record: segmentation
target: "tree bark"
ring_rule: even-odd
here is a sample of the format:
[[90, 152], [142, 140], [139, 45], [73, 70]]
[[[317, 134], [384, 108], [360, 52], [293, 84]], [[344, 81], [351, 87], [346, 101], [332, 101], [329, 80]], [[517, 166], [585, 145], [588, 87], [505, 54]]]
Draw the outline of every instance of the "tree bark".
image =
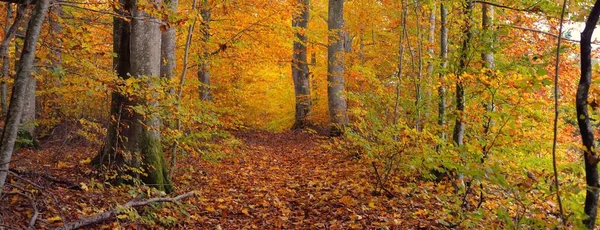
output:
[[482, 59], [484, 60], [484, 66], [489, 69], [495, 69], [495, 63], [493, 49], [494, 41], [493, 30], [492, 32], [493, 27], [494, 9], [492, 5], [487, 4], [483, 3], [482, 6], [482, 27], [486, 38], [484, 42], [485, 46], [484, 48], [485, 50], [482, 55]]
[[435, 44], [434, 45], [435, 39], [436, 13], [437, 13], [435, 4], [433, 4], [429, 17], [429, 33], [428, 37], [429, 49], [428, 47], [429, 60], [427, 66], [427, 86], [425, 90], [425, 100], [426, 105], [425, 110], [425, 117], [429, 119], [431, 112], [431, 103], [432, 93], [431, 86], [433, 82], [434, 62], [435, 58], [435, 54], [434, 50]]
[[212, 101], [211, 87], [210, 78], [210, 71], [209, 71], [211, 55], [208, 44], [210, 40], [210, 30], [211, 10], [207, 0], [204, 0], [201, 11], [201, 15], [203, 20], [201, 25], [202, 27], [202, 47], [203, 51], [201, 55], [198, 73], [197, 73], [200, 84], [199, 90], [200, 94], [200, 99], [204, 101]]
[[[92, 160], [92, 164], [96, 166], [104, 165], [110, 168], [114, 166], [122, 166], [125, 162], [125, 158], [123, 154], [125, 147], [124, 143], [125, 139], [120, 137], [131, 136], [132, 126], [134, 114], [130, 107], [133, 106], [133, 101], [116, 91], [111, 93], [110, 122], [107, 131], [107, 135], [103, 146], [97, 156]], [[130, 57], [130, 39], [131, 33], [129, 21], [124, 19], [128, 16], [131, 9], [131, 0], [121, 0], [115, 10], [120, 16], [113, 17], [113, 52], [117, 54], [113, 59], [113, 66], [116, 70], [118, 77], [124, 80], [128, 79], [131, 68]]]
[[307, 119], [311, 109], [309, 73], [307, 58], [307, 39], [306, 32], [309, 18], [310, 0], [297, 0], [298, 4], [301, 9], [299, 14], [293, 16], [292, 25], [296, 31], [295, 36], [296, 38], [293, 43], [292, 70], [292, 76], [294, 83], [296, 107], [295, 108], [295, 122], [292, 129], [302, 129], [307, 125], [308, 121]]
[[440, 57], [441, 61], [439, 78], [440, 84], [438, 88], [438, 94], [439, 98], [438, 105], [438, 124], [440, 127], [440, 137], [444, 142], [447, 138], [445, 131], [446, 121], [446, 95], [445, 76], [447, 68], [448, 62], [448, 33], [447, 20], [448, 12], [444, 4], [440, 2], [440, 53]]
[[328, 13], [328, 66], [327, 70], [328, 76], [327, 78], [328, 82], [328, 99], [330, 120], [331, 123], [330, 136], [339, 136], [343, 134], [345, 127], [348, 123], [346, 95], [344, 93], [344, 75], [345, 71], [344, 50], [344, 40], [345, 36], [344, 29], [344, 24], [343, 11], [344, 0], [329, 0]]
[[588, 110], [588, 98], [592, 72], [591, 53], [592, 52], [591, 43], [592, 35], [598, 22], [600, 15], [600, 0], [596, 0], [594, 5], [587, 19], [585, 27], [581, 35], [580, 49], [581, 65], [581, 74], [576, 97], [576, 102], [577, 118], [578, 124], [582, 138], [582, 142], [585, 147], [585, 153], [584, 157], [587, 187], [584, 211], [587, 217], [583, 222], [587, 228], [594, 229], [595, 223], [597, 216], [599, 194], [598, 189], [600, 187], [597, 163], [598, 163], [598, 157], [595, 152], [596, 147], [594, 141], [594, 130], [591, 125]]
[[0, 90], [0, 103], [2, 111], [3, 117], [6, 117], [8, 108], [7, 99], [8, 92], [7, 85], [7, 81], [10, 77], [10, 67], [9, 50], [9, 46], [10, 42], [14, 36], [14, 30], [11, 34], [10, 28], [18, 25], [21, 21], [17, 18], [13, 21], [12, 26], [9, 22], [12, 20], [13, 14], [13, 9], [12, 4], [6, 2], [7, 13], [6, 20], [6, 24], [4, 30], [4, 38], [1, 46], [0, 47], [0, 57], [2, 60], [2, 68]]
[[456, 84], [456, 113], [457, 113], [455, 125], [453, 133], [453, 139], [456, 145], [461, 146], [464, 144], [465, 123], [464, 119], [465, 119], [464, 111], [465, 113], [465, 95], [464, 86], [461, 81], [460, 76], [465, 73], [467, 68], [470, 49], [472, 37], [472, 30], [471, 32], [472, 24], [472, 14], [473, 4], [472, 0], [465, 0], [464, 14], [466, 17], [465, 22], [465, 26], [463, 32], [464, 36], [462, 44], [457, 74], [458, 78]]
[[33, 65], [35, 58], [36, 47], [40, 32], [48, 10], [50, 0], [37, 0], [36, 6], [30, 22], [27, 28], [27, 33], [17, 70], [17, 75], [14, 84], [8, 113], [5, 122], [5, 126], [2, 133], [0, 151], [0, 195], [2, 190], [1, 189], [5, 183], [16, 139], [25, 103], [27, 92], [30, 88], [28, 86], [31, 80], [31, 73], [33, 69]]
[[[173, 189], [168, 177], [168, 172], [161, 144], [161, 140], [159, 128], [160, 124], [158, 115], [154, 114], [158, 105], [157, 101], [146, 101], [142, 98], [135, 98], [135, 106], [143, 105], [148, 107], [151, 114], [147, 117], [142, 114], [135, 113], [132, 128], [132, 136], [128, 136], [127, 145], [127, 149], [132, 153], [139, 153], [141, 157], [141, 166], [145, 171], [145, 175], [141, 175], [142, 181], [159, 189], [169, 192]], [[150, 78], [145, 83], [147, 89], [151, 92], [156, 89], [155, 81], [151, 79], [160, 77], [161, 46], [161, 40], [160, 21], [135, 6], [132, 9], [133, 18], [131, 28], [130, 53], [131, 51], [131, 75], [135, 77], [146, 77]], [[153, 3], [160, 5], [162, 0], [154, 0]]]
[[[176, 46], [176, 28], [171, 25], [167, 25], [168, 29], [161, 34], [161, 55], [160, 76], [164, 78], [169, 79], [173, 77], [173, 72], [175, 68], [176, 60], [175, 54]], [[178, 7], [178, 0], [167, 0], [168, 15], [171, 15], [177, 13]], [[169, 24], [169, 19], [163, 22]]]
[[[37, 83], [35, 77], [31, 77], [31, 82], [30, 80], [27, 86], [28, 88], [25, 98], [25, 105], [23, 109], [20, 131], [23, 132], [21, 135], [26, 138], [34, 141], [35, 132], [36, 104], [35, 92]], [[28, 10], [24, 10], [24, 22], [22, 27], [18, 27], [16, 31], [15, 48], [15, 57], [21, 57], [21, 51], [25, 43], [26, 33], [31, 16]], [[34, 65], [32, 65], [32, 73], [37, 72]], [[18, 68], [18, 63], [22, 60], [17, 59], [16, 63], [15, 68]]]

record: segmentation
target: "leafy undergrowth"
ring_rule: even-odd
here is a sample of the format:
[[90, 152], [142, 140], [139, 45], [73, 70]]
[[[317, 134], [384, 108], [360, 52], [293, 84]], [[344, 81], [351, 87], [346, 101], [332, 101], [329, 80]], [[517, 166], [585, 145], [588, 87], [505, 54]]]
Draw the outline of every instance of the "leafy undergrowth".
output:
[[[122, 210], [118, 217], [92, 226], [96, 228], [138, 227], [147, 228], [161, 227], [187, 229], [261, 229], [284, 228], [317, 229], [357, 229], [385, 227], [394, 228], [446, 228], [450, 224], [438, 219], [447, 207], [443, 197], [452, 196], [453, 190], [450, 181], [430, 182], [406, 178], [394, 178], [391, 194], [382, 195], [374, 191], [375, 176], [366, 159], [343, 152], [331, 150], [332, 139], [312, 133], [287, 131], [283, 133], [251, 132], [240, 133], [235, 136], [245, 143], [218, 162], [212, 162], [199, 157], [188, 155], [179, 161], [174, 181], [178, 194], [196, 190], [197, 196], [183, 201], [179, 204], [166, 204], [149, 206], [135, 210]], [[114, 187], [101, 182], [101, 177], [88, 165], [89, 159], [96, 153], [97, 147], [76, 147], [47, 144], [42, 150], [21, 150], [14, 159], [12, 166], [22, 171], [38, 173], [21, 174], [20, 178], [12, 174], [0, 201], [4, 204], [0, 208], [2, 219], [1, 228], [16, 229], [26, 228], [33, 213], [31, 201], [18, 193], [27, 195], [34, 201], [39, 212], [35, 227], [45, 229], [58, 227], [65, 223], [101, 212], [125, 203], [140, 195], [160, 196], [144, 187], [122, 186]], [[76, 186], [54, 182], [44, 178], [41, 174], [72, 181]], [[487, 225], [483, 222], [472, 227]]]

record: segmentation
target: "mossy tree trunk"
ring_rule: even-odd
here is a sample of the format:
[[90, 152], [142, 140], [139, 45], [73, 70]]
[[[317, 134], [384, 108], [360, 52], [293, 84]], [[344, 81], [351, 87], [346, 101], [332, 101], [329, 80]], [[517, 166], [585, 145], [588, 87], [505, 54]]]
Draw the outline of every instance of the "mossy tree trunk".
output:
[[[159, 117], [154, 113], [158, 105], [157, 101], [145, 101], [143, 96], [127, 97], [115, 91], [112, 95], [111, 110], [111, 120], [104, 146], [92, 163], [97, 165], [124, 166], [142, 169], [143, 173], [138, 175], [143, 182], [147, 184], [168, 192], [172, 192], [172, 186], [168, 178], [168, 172], [162, 149], [159, 127], [160, 123]], [[131, 0], [120, 0], [121, 7], [118, 11], [121, 15], [131, 11], [132, 19], [130, 23], [118, 17], [114, 18], [114, 50], [118, 55], [113, 61], [120, 78], [126, 79], [130, 76], [137, 77], [145, 77], [149, 79], [142, 83], [149, 92], [156, 91], [155, 79], [160, 77], [161, 57], [161, 40], [160, 21], [138, 9]], [[148, 115], [136, 113], [133, 107], [141, 107], [153, 112]], [[158, 6], [162, 2], [155, 2]]]

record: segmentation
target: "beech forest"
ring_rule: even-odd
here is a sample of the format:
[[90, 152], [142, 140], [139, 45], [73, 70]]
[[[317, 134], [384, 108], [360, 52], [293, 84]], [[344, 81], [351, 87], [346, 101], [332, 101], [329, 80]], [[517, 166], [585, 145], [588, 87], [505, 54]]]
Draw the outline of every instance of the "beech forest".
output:
[[0, 229], [494, 229], [596, 229], [600, 191], [598, 139], [600, 127], [600, 35], [594, 31], [600, 17], [600, 0], [158, 0], [0, 0]]

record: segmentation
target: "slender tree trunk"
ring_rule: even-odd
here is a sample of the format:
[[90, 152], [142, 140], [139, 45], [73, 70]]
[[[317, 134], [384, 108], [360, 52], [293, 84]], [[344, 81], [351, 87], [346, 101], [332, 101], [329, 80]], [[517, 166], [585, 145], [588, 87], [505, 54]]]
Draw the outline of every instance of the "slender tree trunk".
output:
[[487, 4], [483, 3], [482, 6], [482, 27], [486, 36], [485, 42], [485, 51], [482, 55], [482, 59], [484, 60], [484, 65], [486, 68], [493, 69], [495, 68], [494, 54], [493, 51], [494, 42], [493, 29], [494, 9], [492, 5]]
[[[142, 178], [145, 183], [156, 187], [161, 190], [171, 191], [172, 189], [161, 144], [159, 117], [155, 113], [148, 116], [136, 113], [134, 117], [132, 136], [129, 136], [127, 142], [127, 149], [133, 153], [140, 153], [141, 156], [142, 168], [146, 171]], [[145, 76], [151, 78], [156, 78], [160, 76], [161, 48], [161, 32], [159, 27], [160, 21], [134, 6], [132, 9], [133, 18], [131, 28], [131, 38], [130, 42], [131, 60], [131, 75], [135, 77]], [[148, 106], [150, 111], [155, 111], [158, 104], [156, 101], [147, 101], [143, 98], [136, 98], [135, 105], [144, 105]], [[147, 88], [151, 93], [157, 87], [154, 80], [148, 79], [145, 83]], [[160, 5], [161, 0], [155, 0], [151, 2]]]
[[423, 57], [422, 52], [423, 44], [421, 32], [421, 26], [420, 22], [421, 18], [420, 6], [418, 0], [414, 0], [414, 9], [416, 17], [417, 29], [416, 27], [417, 33], [417, 40], [418, 70], [415, 88], [416, 93], [415, 98], [415, 106], [416, 110], [415, 121], [415, 129], [422, 132], [421, 109], [423, 105], [422, 96], [422, 86], [423, 64]]
[[327, 70], [328, 74], [328, 94], [329, 112], [331, 123], [330, 136], [338, 136], [344, 134], [344, 129], [348, 122], [346, 95], [344, 93], [344, 75], [345, 71], [344, 50], [344, 39], [345, 41], [343, 10], [344, 0], [329, 0], [328, 13], [328, 66]]
[[588, 110], [588, 98], [592, 72], [591, 43], [592, 35], [598, 22], [600, 15], [600, 0], [596, 0], [594, 5], [587, 19], [585, 27], [581, 35], [580, 47], [581, 69], [581, 75], [578, 88], [576, 95], [576, 107], [578, 124], [582, 138], [582, 142], [585, 147], [585, 152], [584, 157], [587, 187], [584, 210], [587, 217], [583, 222], [589, 229], [594, 229], [596, 219], [598, 212], [599, 184], [598, 165], [598, 157], [595, 151], [596, 147], [594, 141], [594, 130], [591, 125]]
[[456, 145], [461, 146], [464, 144], [465, 120], [465, 95], [464, 86], [461, 81], [460, 76], [465, 72], [467, 68], [470, 49], [472, 37], [472, 33], [471, 29], [472, 25], [472, 14], [473, 4], [472, 0], [465, 0], [465, 7], [464, 11], [465, 19], [465, 25], [463, 33], [464, 38], [462, 44], [458, 70], [457, 74], [458, 78], [456, 84], [456, 113], [457, 113], [455, 125], [453, 133], [453, 139]]
[[439, 98], [438, 105], [438, 124], [440, 127], [440, 137], [444, 142], [447, 138], [445, 131], [446, 125], [446, 96], [445, 75], [447, 70], [448, 60], [448, 33], [447, 20], [448, 12], [444, 4], [441, 2], [440, 6], [440, 57], [441, 61], [439, 77], [440, 84], [438, 88], [438, 94]]
[[295, 34], [296, 38], [293, 43], [292, 74], [294, 85], [296, 102], [295, 117], [295, 122], [292, 129], [302, 129], [307, 125], [308, 121], [307, 119], [311, 109], [310, 92], [310, 85], [309, 72], [307, 58], [307, 39], [306, 32], [309, 18], [310, 0], [297, 0], [298, 4], [301, 9], [299, 14], [294, 16], [292, 22], [292, 27], [297, 30]]
[[425, 92], [425, 117], [428, 118], [430, 117], [431, 111], [432, 92], [431, 87], [433, 84], [433, 77], [435, 54], [434, 50], [436, 17], [436, 13], [437, 13], [435, 4], [433, 4], [430, 14], [429, 19], [429, 34], [428, 38], [429, 48], [428, 47], [429, 60], [427, 66], [427, 86]]
[[212, 101], [211, 87], [210, 78], [210, 69], [209, 71], [211, 55], [208, 44], [210, 40], [210, 31], [211, 9], [207, 0], [204, 0], [201, 11], [201, 15], [203, 20], [201, 25], [202, 29], [201, 31], [202, 35], [202, 44], [203, 52], [200, 59], [199, 69], [197, 74], [200, 84], [200, 89], [199, 87], [200, 95], [200, 99], [204, 101]]
[[[2, 45], [0, 47], [0, 57], [2, 60], [2, 68], [0, 90], [1, 90], [0, 94], [1, 96], [0, 101], [3, 117], [6, 117], [8, 108], [7, 99], [8, 92], [7, 85], [7, 81], [10, 77], [10, 68], [9, 47], [10, 41], [14, 35], [14, 31], [12, 34], [10, 31], [11, 24], [9, 23], [12, 19], [13, 15], [13, 8], [11, 3], [6, 3], [7, 12], [5, 28], [4, 29], [4, 37]], [[14, 19], [16, 20], [12, 22], [18, 26], [20, 20]]]
[[18, 130], [20, 123], [23, 110], [25, 106], [25, 97], [30, 89], [28, 86], [31, 81], [31, 75], [35, 58], [36, 47], [40, 32], [48, 10], [50, 0], [37, 0], [34, 12], [27, 28], [27, 33], [17, 70], [17, 75], [15, 79], [14, 85], [8, 112], [5, 122], [5, 126], [2, 133], [0, 151], [0, 195], [6, 180]]
[[[173, 25], [169, 25], [168, 29], [161, 34], [161, 55], [160, 76], [169, 79], [173, 76], [173, 72], [175, 68], [176, 60], [175, 54], [176, 46], [176, 29]], [[170, 15], [177, 13], [178, 7], [178, 0], [167, 0], [167, 7]], [[167, 23], [170, 21], [166, 20], [166, 21], [162, 23]]]
[[393, 124], [396, 125], [398, 124], [400, 104], [401, 90], [401, 84], [404, 67], [404, 57], [405, 49], [404, 38], [408, 39], [406, 35], [407, 34], [406, 21], [408, 11], [406, 1], [403, 1], [402, 4], [401, 27], [399, 39], [399, 48], [398, 67], [396, 89], [396, 100], [395, 100]]

